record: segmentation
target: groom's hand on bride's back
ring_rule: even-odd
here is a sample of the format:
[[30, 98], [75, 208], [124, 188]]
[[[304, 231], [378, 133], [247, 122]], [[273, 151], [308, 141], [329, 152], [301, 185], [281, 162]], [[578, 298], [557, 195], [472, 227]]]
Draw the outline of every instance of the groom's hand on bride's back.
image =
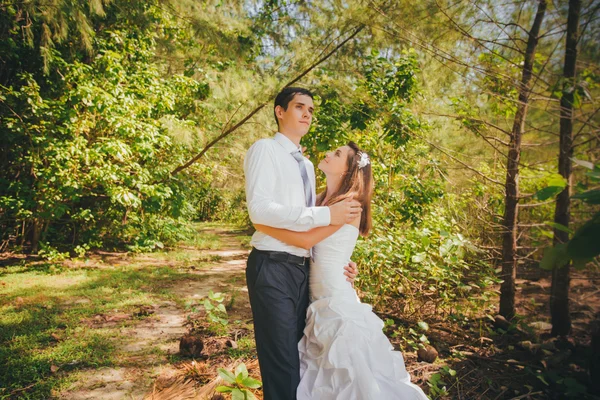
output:
[[357, 264], [355, 262], [351, 261], [344, 268], [344, 275], [345, 275], [347, 279], [346, 280], [351, 283], [354, 288], [354, 282], [358, 274]]
[[360, 214], [362, 210], [361, 205], [357, 200], [347, 199], [329, 206], [330, 210], [331, 219], [330, 220], [331, 225], [342, 225], [354, 221]]

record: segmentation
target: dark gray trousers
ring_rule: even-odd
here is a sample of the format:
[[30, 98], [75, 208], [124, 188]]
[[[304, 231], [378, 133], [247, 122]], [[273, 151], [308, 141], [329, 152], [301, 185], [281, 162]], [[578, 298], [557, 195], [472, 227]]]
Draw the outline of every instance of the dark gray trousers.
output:
[[296, 400], [296, 391], [300, 380], [298, 342], [302, 338], [308, 304], [308, 286], [309, 260], [303, 262], [284, 260], [287, 253], [265, 252], [253, 248], [247, 262], [246, 277], [254, 324], [256, 344], [263, 385], [264, 400]]

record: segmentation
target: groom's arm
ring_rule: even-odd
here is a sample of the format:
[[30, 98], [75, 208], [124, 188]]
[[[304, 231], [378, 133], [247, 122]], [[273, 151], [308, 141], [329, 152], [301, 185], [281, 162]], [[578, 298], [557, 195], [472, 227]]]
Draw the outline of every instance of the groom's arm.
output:
[[248, 150], [244, 163], [244, 169], [246, 180], [246, 198], [250, 218], [253, 223], [298, 231], [305, 231], [317, 227], [330, 225], [331, 219], [329, 207], [309, 207], [285, 205], [275, 202], [272, 195], [277, 190], [283, 190], [283, 188], [276, 188], [276, 178], [275, 173], [277, 166], [274, 161], [274, 154], [269, 142], [260, 140]]
[[[315, 245], [339, 230], [343, 225], [331, 225], [312, 229], [306, 232], [297, 232], [289, 230], [271, 227], [265, 225], [255, 224], [254, 226], [257, 230], [266, 234], [276, 239], [293, 246], [309, 249]], [[357, 263], [350, 261], [344, 268], [344, 274], [349, 282], [354, 286], [354, 282], [358, 274]]]

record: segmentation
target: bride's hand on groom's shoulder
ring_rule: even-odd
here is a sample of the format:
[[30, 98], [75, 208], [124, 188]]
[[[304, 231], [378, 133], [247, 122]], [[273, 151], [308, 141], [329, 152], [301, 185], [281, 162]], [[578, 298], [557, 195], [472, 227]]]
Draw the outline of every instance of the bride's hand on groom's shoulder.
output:
[[330, 210], [331, 219], [330, 220], [331, 225], [342, 225], [354, 221], [360, 214], [362, 210], [361, 205], [357, 200], [347, 199], [329, 206]]

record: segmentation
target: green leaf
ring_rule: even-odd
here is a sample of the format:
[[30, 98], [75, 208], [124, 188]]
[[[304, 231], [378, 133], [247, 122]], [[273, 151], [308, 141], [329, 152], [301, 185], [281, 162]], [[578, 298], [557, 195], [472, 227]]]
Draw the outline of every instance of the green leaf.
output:
[[412, 262], [415, 263], [420, 263], [425, 259], [426, 255], [426, 253], [421, 253], [414, 255], [412, 258]]
[[600, 189], [596, 189], [594, 190], [590, 190], [586, 192], [577, 194], [572, 196], [573, 199], [580, 199], [587, 203], [592, 204], [600, 204]]
[[243, 390], [246, 396], [246, 400], [256, 400], [256, 398], [254, 394], [251, 391], [247, 390]]
[[573, 100], [572, 103], [574, 108], [579, 108], [581, 105], [581, 96], [580, 96], [578, 91], [574, 91], [572, 95]]
[[218, 310], [221, 312], [226, 314], [227, 313], [225, 307], [222, 303], [219, 303], [217, 307], [217, 311]]
[[232, 400], [246, 400], [246, 397], [244, 393], [240, 389], [234, 388], [231, 393], [232, 395]]
[[564, 190], [564, 186], [549, 186], [547, 187], [542, 189], [535, 193], [534, 198], [538, 199], [543, 201], [548, 199], [554, 197]]
[[577, 269], [575, 270], [580, 270], [584, 269], [587, 265], [587, 264], [593, 260], [593, 258], [587, 259], [582, 259], [574, 259], [573, 262], [573, 268]]
[[429, 329], [429, 327], [427, 323], [423, 321], [419, 321], [418, 324], [417, 324], [420, 329], [424, 331], [428, 331]]
[[600, 169], [597, 169], [597, 170], [585, 172], [587, 173], [585, 175], [591, 178], [592, 178], [593, 181], [597, 181], [600, 180]]
[[431, 241], [431, 239], [427, 236], [423, 236], [421, 240], [421, 242], [424, 247], [428, 247], [430, 245]]
[[214, 308], [214, 307], [211, 302], [207, 299], [205, 299], [204, 302], [204, 306], [207, 312], [208, 311], [212, 311]]
[[600, 213], [597, 213], [593, 218], [576, 231], [572, 239], [567, 244], [567, 255], [574, 259], [588, 259], [593, 258], [600, 254]]
[[566, 187], [568, 183], [567, 181], [562, 175], [558, 174], [552, 174], [547, 180], [547, 186], [550, 187], [560, 187], [564, 188]]
[[549, 384], [543, 375], [540, 374], [540, 375], [535, 376], [547, 386], [551, 386]]
[[236, 368], [235, 371], [235, 375], [238, 376], [242, 375], [242, 379], [244, 379], [248, 377], [248, 373], [247, 368], [244, 363], [240, 363]]
[[262, 386], [262, 382], [251, 377], [246, 377], [242, 382], [243, 386], [252, 389], [257, 389], [261, 387]]
[[588, 169], [592, 170], [596, 169], [595, 168], [594, 164], [588, 161], [581, 160], [573, 158], [572, 157], [572, 161], [576, 164]]
[[546, 222], [546, 224], [556, 229], [561, 231], [566, 232], [572, 235], [574, 232], [574, 231], [563, 225], [558, 223], [552, 222]]
[[549, 247], [544, 250], [544, 255], [540, 263], [540, 268], [547, 270], [551, 270], [555, 268], [555, 267], [559, 268], [565, 266], [569, 261], [569, 257], [567, 254], [567, 244], [563, 243], [553, 247]]
[[218, 370], [218, 374], [222, 379], [228, 383], [233, 384], [237, 383], [236, 382], [236, 379], [234, 375], [229, 371], [226, 370], [222, 368], [219, 368]]
[[544, 229], [538, 228], [539, 234], [548, 238], [553, 239], [554, 235], [553, 231], [548, 230]]
[[224, 300], [224, 296], [221, 292], [213, 293], [211, 290], [209, 293], [209, 298], [214, 301], [218, 302], [222, 302]]
[[232, 387], [228, 386], [218, 386], [215, 390], [220, 393], [228, 393], [232, 391], [233, 389]]

